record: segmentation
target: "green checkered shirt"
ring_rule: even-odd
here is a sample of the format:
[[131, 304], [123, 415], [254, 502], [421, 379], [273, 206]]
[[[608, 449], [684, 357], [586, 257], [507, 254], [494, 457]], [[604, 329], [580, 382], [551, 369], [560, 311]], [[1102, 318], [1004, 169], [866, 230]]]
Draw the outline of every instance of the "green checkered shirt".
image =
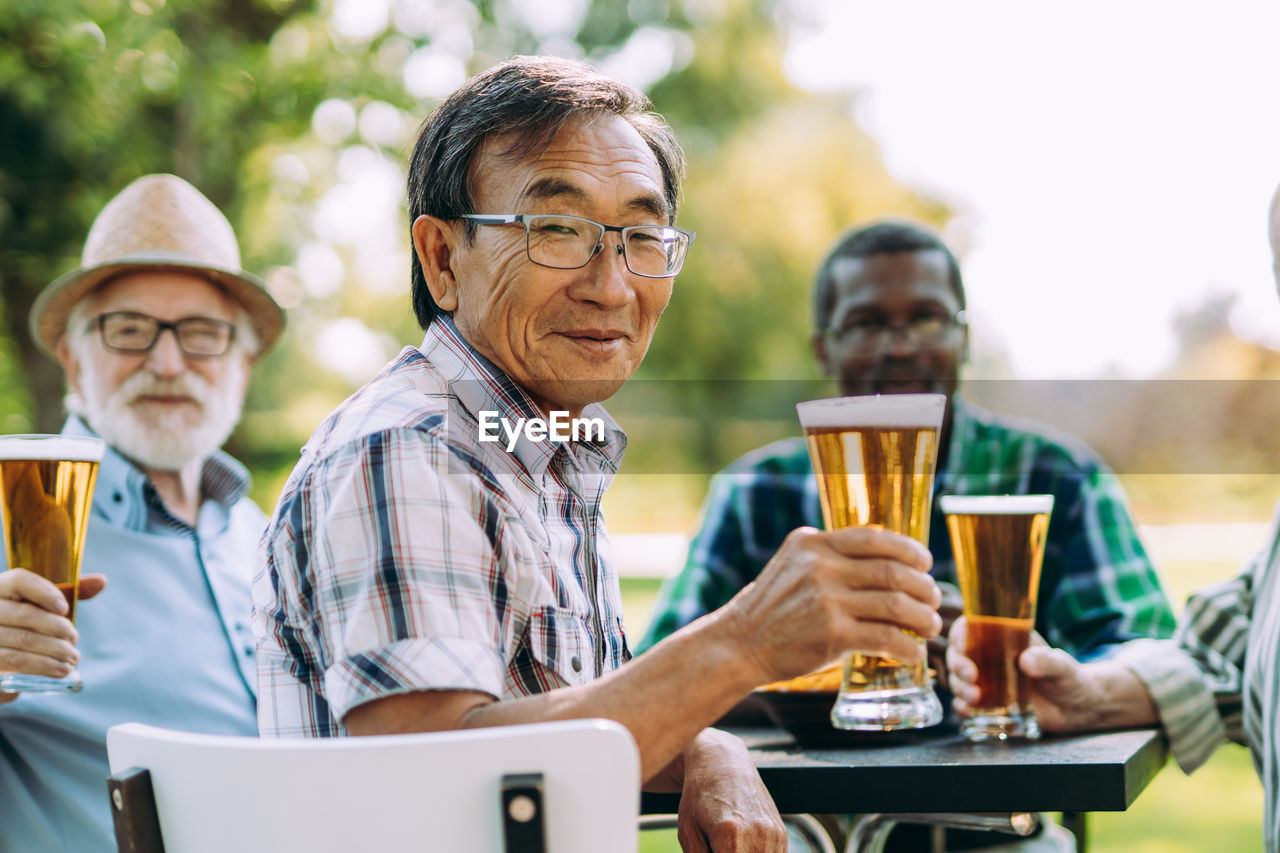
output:
[[[1141, 543], [1118, 481], [1096, 454], [1073, 437], [1053, 433], [1042, 425], [994, 416], [957, 398], [953, 397], [953, 427], [944, 468], [936, 477], [934, 494], [1051, 494], [1055, 497], [1040, 584], [1036, 628], [1049, 643], [1083, 659], [1107, 656], [1115, 645], [1134, 638], [1171, 636], [1175, 622], [1166, 594]], [[700, 527], [691, 544], [683, 571], [663, 583], [649, 629], [638, 647], [642, 651], [691, 621], [721, 606], [758, 575], [791, 530], [804, 525], [823, 526], [816, 482], [803, 438], [780, 441], [743, 457], [713, 478]], [[940, 581], [957, 583], [954, 561], [946, 524], [935, 500], [932, 512], [929, 547], [934, 557], [933, 575]]]

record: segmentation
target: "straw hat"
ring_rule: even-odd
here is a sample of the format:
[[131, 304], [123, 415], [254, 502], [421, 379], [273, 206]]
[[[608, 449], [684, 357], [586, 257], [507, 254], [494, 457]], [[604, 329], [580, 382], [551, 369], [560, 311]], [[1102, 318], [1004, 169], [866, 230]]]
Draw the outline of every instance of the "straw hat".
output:
[[259, 356], [277, 339], [284, 325], [284, 312], [268, 293], [260, 279], [240, 269], [240, 253], [234, 232], [225, 216], [189, 182], [170, 174], [151, 174], [133, 181], [104, 207], [91, 226], [84, 246], [81, 267], [55, 280], [40, 293], [31, 310], [29, 325], [33, 338], [46, 353], [55, 357], [56, 346], [65, 332], [68, 315], [73, 306], [108, 279], [122, 273], [144, 270], [193, 271], [224, 288], [249, 314], [260, 345]]

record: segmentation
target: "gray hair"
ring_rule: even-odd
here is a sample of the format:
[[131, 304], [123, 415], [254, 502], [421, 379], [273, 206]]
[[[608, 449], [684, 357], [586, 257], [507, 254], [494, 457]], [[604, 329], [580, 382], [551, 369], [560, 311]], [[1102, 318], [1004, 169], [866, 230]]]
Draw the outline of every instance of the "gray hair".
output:
[[[674, 223], [685, 158], [673, 132], [642, 92], [606, 76], [580, 61], [542, 56], [519, 56], [506, 61], [469, 80], [442, 103], [423, 124], [410, 162], [408, 184], [409, 224], [423, 214], [447, 220], [475, 212], [469, 183], [473, 156], [487, 138], [515, 133], [515, 140], [502, 156], [525, 157], [548, 144], [560, 129], [573, 120], [605, 115], [619, 116], [631, 124], [652, 151], [660, 167], [669, 222]], [[412, 303], [419, 323], [425, 330], [439, 310], [428, 288], [416, 252], [412, 252]], [[474, 237], [474, 223], [468, 223], [466, 239]]]

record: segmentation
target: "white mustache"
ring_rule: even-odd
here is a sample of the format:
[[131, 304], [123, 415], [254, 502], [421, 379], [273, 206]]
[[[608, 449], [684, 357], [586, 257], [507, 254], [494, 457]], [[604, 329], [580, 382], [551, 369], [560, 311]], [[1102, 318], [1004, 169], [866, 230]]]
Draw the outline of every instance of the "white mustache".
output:
[[212, 389], [210, 384], [198, 375], [187, 371], [170, 378], [162, 378], [149, 371], [139, 371], [125, 380], [116, 392], [129, 405], [136, 403], [140, 398], [150, 396], [181, 396], [193, 399], [201, 409], [205, 408]]

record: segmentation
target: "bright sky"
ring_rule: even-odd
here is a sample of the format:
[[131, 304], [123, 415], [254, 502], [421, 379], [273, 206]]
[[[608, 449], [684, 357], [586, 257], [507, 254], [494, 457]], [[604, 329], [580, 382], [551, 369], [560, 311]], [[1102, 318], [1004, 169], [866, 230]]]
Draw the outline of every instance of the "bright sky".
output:
[[787, 69], [797, 83], [812, 88], [854, 87], [864, 90], [857, 116], [882, 145], [889, 167], [900, 179], [947, 199], [964, 216], [947, 238], [964, 251], [963, 266], [977, 335], [998, 336], [1009, 350], [1018, 376], [1083, 378], [1110, 367], [1141, 377], [1161, 368], [1172, 356], [1171, 318], [1209, 293], [1239, 293], [1233, 324], [1240, 335], [1280, 346], [1280, 312], [1266, 238], [1266, 205], [1280, 178], [1280, 4], [1234, 0], [1213, 3], [1167, 2], [865, 2], [850, 0], [810, 0], [816, 27], [793, 38]]

